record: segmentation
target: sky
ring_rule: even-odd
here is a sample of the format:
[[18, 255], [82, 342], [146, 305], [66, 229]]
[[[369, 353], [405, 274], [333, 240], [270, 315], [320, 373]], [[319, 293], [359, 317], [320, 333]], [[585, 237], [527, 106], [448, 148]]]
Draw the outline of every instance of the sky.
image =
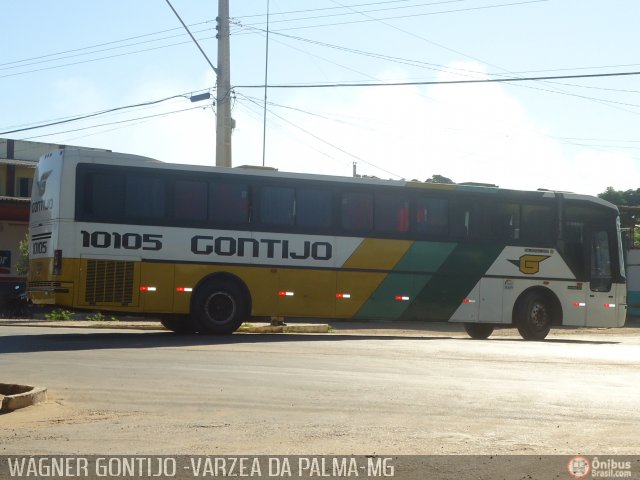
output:
[[[542, 188], [596, 195], [610, 186], [617, 190], [640, 189], [640, 75], [462, 84], [449, 81], [629, 73], [640, 72], [640, 0], [230, 0], [232, 113], [236, 125], [232, 139], [232, 165], [264, 165], [283, 171], [352, 176], [354, 167], [359, 175], [422, 181], [439, 174], [458, 182], [482, 182], [525, 191]], [[190, 95], [210, 91], [215, 98], [216, 75], [165, 0], [116, 0], [88, 2], [84, 0], [0, 0], [4, 17], [0, 43], [0, 137], [108, 149], [183, 164], [215, 165], [216, 120], [213, 100], [190, 103]], [[217, 64], [216, 20], [218, 5], [215, 0], [170, 0], [213, 64]], [[42, 128], [34, 127], [121, 107], [129, 108]], [[134, 106], [171, 98], [151, 105]]]

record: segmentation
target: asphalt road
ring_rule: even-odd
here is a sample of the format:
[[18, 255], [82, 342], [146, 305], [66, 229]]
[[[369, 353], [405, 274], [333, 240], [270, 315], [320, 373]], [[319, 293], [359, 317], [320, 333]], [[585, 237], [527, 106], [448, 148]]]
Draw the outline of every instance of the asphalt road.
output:
[[45, 385], [49, 390], [48, 402], [0, 416], [0, 454], [206, 454], [211, 455], [268, 454], [386, 455], [399, 454], [636, 454], [640, 453], [640, 334], [637, 329], [555, 332], [544, 342], [525, 342], [510, 330], [485, 341], [472, 341], [457, 329], [447, 326], [408, 332], [398, 328], [347, 330], [340, 328], [328, 335], [273, 335], [237, 334], [227, 337], [177, 336], [169, 332], [0, 326], [0, 382]]

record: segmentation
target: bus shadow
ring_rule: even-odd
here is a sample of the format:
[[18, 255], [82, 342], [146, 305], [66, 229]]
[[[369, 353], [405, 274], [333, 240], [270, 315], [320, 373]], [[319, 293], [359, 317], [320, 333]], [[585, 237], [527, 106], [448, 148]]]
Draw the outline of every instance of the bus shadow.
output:
[[[548, 338], [541, 341], [531, 343], [544, 344], [572, 344], [595, 345], [612, 345], [618, 344], [622, 343], [618, 341], [596, 340], [574, 339]], [[495, 341], [501, 342], [508, 341], [525, 342], [530, 343], [530, 342], [521, 338], [512, 338], [496, 337], [492, 337], [486, 341], [496, 342]], [[468, 340], [474, 340], [469, 338]]]
[[[308, 342], [364, 341], [368, 340], [399, 341], [455, 340], [477, 342], [527, 342], [519, 338], [493, 337], [487, 340], [481, 341], [459, 336], [454, 337], [441, 334], [386, 335], [382, 334], [371, 335], [364, 332], [360, 334], [262, 334], [246, 333], [223, 336], [193, 335], [180, 335], [169, 332], [141, 332], [126, 331], [122, 332], [56, 333], [0, 336], [0, 353], [22, 353], [56, 351], [73, 351], [115, 349], [145, 349], [167, 347], [207, 346], [239, 344]], [[537, 343], [546, 344], [609, 345], [622, 343], [617, 341], [574, 339], [551, 338]]]
[[138, 332], [126, 331], [124, 332], [57, 333], [44, 333], [0, 336], [0, 355], [7, 353], [22, 353], [116, 349], [146, 349], [166, 347], [179, 347], [227, 345], [236, 344], [310, 342], [324, 342], [374, 340], [394, 341], [399, 340], [435, 340], [452, 339], [456, 337], [442, 336], [414, 336], [374, 335], [308, 334], [255, 334], [247, 333], [222, 336], [194, 335], [180, 335], [170, 332]]

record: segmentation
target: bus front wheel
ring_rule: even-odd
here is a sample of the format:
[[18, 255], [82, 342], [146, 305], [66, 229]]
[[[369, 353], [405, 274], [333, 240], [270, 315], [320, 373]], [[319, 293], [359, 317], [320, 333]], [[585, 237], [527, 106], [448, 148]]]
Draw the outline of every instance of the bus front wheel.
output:
[[248, 314], [247, 302], [243, 290], [234, 282], [215, 280], [207, 283], [198, 288], [192, 306], [192, 315], [199, 327], [200, 332], [220, 335], [231, 334], [239, 327], [246, 318]]
[[548, 334], [550, 330], [553, 318], [553, 313], [551, 304], [545, 295], [538, 292], [528, 292], [521, 300], [518, 305], [516, 312], [516, 325], [519, 332], [523, 339], [528, 340], [543, 340]]
[[467, 334], [473, 339], [486, 339], [492, 334], [494, 330], [494, 326], [490, 324], [474, 323], [464, 323], [464, 328]]

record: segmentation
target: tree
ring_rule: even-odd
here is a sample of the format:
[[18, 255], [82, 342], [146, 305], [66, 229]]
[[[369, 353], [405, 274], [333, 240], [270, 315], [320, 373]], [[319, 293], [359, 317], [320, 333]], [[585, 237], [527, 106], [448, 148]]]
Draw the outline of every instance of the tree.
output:
[[622, 205], [626, 205], [625, 196], [625, 192], [617, 190], [610, 186], [606, 188], [605, 192], [598, 194], [598, 197], [619, 206]]
[[27, 275], [29, 268], [29, 240], [27, 235], [24, 239], [20, 241], [18, 246], [19, 250], [19, 258], [16, 265], [16, 270], [18, 274], [23, 275]]
[[640, 206], [640, 188], [633, 190], [625, 190], [627, 191], [616, 190], [612, 187], [607, 187], [606, 191], [597, 195], [598, 197], [608, 201], [618, 206]]
[[435, 174], [437, 175], [434, 175], [430, 178], [426, 180], [426, 183], [439, 183], [450, 184], [454, 184], [456, 183], [449, 178], [441, 175]]

